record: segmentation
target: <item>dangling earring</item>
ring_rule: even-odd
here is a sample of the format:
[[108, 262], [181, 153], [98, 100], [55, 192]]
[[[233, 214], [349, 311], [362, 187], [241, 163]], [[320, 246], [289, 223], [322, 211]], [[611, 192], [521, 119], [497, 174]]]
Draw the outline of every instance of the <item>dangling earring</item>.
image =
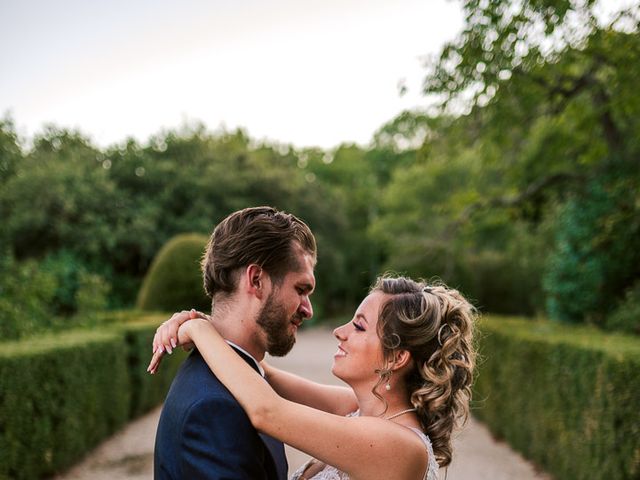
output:
[[378, 385], [384, 381], [386, 380], [385, 387], [384, 387], [386, 391], [390, 391], [391, 387], [390, 380], [392, 372], [390, 369], [379, 369], [375, 371], [380, 377], [380, 381]]
[[392, 390], [391, 389], [390, 379], [393, 371], [389, 370], [385, 373], [386, 379], [385, 390], [388, 391]]

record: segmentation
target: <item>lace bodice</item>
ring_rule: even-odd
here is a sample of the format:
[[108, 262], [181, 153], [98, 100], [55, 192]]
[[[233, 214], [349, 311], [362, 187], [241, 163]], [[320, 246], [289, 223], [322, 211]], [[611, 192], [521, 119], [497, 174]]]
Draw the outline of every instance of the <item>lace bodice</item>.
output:
[[[438, 474], [438, 465], [435, 459], [430, 439], [420, 430], [416, 428], [411, 428], [422, 440], [424, 443], [428, 453], [428, 467], [422, 480], [437, 480]], [[324, 469], [308, 479], [309, 480], [349, 480], [349, 476], [345, 473], [327, 464]], [[291, 478], [291, 480], [301, 480], [302, 475], [309, 465], [314, 460], [309, 460], [296, 471]]]

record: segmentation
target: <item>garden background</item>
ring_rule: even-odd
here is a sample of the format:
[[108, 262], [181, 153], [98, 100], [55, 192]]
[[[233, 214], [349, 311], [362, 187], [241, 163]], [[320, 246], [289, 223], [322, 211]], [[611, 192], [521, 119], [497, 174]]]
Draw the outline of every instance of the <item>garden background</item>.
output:
[[[470, 297], [486, 317], [479, 325], [481, 355], [474, 412], [500, 436], [559, 478], [640, 478], [640, 459], [640, 251], [640, 64], [639, 7], [634, 3], [609, 22], [599, 21], [592, 1], [531, 0], [498, 2], [466, 0], [464, 29], [426, 66], [424, 92], [440, 102], [426, 111], [406, 111], [380, 127], [367, 147], [348, 144], [329, 150], [255, 141], [243, 129], [210, 131], [203, 123], [161, 131], [143, 143], [133, 140], [98, 149], [82, 132], [48, 125], [27, 148], [8, 115], [0, 123], [0, 332], [3, 344], [0, 361], [0, 478], [34, 478], [66, 468], [96, 442], [163, 398], [166, 381], [156, 391], [140, 378], [140, 358], [159, 316], [144, 317], [141, 310], [168, 311], [194, 306], [207, 310], [198, 275], [198, 257], [214, 225], [234, 209], [266, 204], [295, 213], [310, 225], [318, 241], [317, 291], [313, 297], [317, 324], [350, 314], [379, 272], [390, 271], [447, 282]], [[68, 391], [84, 391], [83, 400], [65, 398]], [[85, 431], [62, 442], [58, 433]]]

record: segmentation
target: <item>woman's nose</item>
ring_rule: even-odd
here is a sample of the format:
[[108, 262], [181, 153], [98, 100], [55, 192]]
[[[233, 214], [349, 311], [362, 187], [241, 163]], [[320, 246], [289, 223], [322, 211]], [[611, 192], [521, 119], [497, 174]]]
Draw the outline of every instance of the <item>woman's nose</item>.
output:
[[343, 340], [345, 339], [344, 333], [344, 329], [345, 325], [341, 325], [343, 326], [336, 327], [333, 331], [333, 334], [337, 339], [342, 341]]

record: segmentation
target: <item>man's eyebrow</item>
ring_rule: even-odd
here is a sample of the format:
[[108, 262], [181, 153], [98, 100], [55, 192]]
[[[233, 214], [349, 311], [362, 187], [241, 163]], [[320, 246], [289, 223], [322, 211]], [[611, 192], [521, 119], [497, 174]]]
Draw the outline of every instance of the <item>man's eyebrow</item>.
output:
[[356, 315], [356, 318], [361, 318], [363, 320], [368, 324], [368, 322], [366, 318], [363, 314], [360, 313]]

